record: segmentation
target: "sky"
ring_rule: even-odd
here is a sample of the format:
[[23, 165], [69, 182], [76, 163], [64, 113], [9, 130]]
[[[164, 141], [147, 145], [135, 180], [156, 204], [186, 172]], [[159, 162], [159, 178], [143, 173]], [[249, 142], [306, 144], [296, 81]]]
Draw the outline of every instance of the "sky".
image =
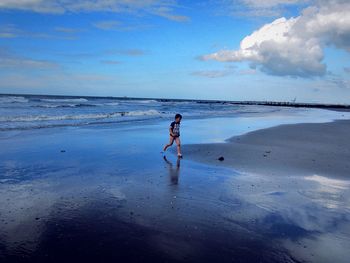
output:
[[126, 96], [131, 97], [231, 100], [287, 101], [323, 103], [350, 104], [350, 0], [211, 0], [207, 1], [183, 0], [0, 0], [0, 93], [93, 96]]

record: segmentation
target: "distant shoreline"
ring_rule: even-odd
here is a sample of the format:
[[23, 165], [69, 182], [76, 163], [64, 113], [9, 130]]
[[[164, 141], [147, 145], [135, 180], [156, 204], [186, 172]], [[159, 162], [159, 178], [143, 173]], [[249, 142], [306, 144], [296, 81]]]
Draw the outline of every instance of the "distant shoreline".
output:
[[243, 105], [248, 105], [271, 106], [287, 107], [304, 108], [316, 108], [345, 111], [350, 111], [350, 104], [340, 104], [318, 103], [292, 102], [274, 101], [241, 101], [219, 100], [211, 100], [189, 99], [181, 99], [159, 98], [140, 97], [138, 98], [134, 97], [130, 97], [100, 96], [89, 96], [67, 95], [62, 95], [24, 94], [0, 94], [0, 96], [22, 96], [34, 98], [48, 97], [57, 98], [79, 98], [102, 99], [107, 99], [140, 100], [155, 100], [161, 102], [183, 102], [210, 103], [220, 104]]

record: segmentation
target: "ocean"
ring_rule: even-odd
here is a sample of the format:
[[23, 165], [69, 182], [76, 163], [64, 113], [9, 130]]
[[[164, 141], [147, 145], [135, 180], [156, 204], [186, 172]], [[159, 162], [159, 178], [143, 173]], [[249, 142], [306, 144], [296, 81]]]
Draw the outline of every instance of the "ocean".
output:
[[270, 112], [281, 111], [282, 109], [277, 107], [246, 105], [236, 105], [224, 102], [184, 101], [153, 99], [104, 98], [94, 97], [45, 96], [30, 95], [26, 96], [0, 95], [0, 131], [44, 128], [66, 126], [77, 126], [97, 124], [143, 121], [168, 118], [172, 118], [176, 113], [180, 113], [186, 118], [228, 117], [233, 116], [255, 113], [266, 113]]

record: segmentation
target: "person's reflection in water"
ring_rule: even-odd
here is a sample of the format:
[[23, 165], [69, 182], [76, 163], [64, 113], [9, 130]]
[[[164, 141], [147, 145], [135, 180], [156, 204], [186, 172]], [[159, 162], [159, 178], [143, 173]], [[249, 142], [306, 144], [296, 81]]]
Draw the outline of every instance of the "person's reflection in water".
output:
[[170, 179], [171, 185], [178, 185], [179, 176], [180, 172], [180, 162], [181, 158], [177, 158], [176, 166], [174, 169], [173, 163], [169, 161], [166, 157], [167, 156], [163, 156], [163, 158], [167, 164], [168, 166]]

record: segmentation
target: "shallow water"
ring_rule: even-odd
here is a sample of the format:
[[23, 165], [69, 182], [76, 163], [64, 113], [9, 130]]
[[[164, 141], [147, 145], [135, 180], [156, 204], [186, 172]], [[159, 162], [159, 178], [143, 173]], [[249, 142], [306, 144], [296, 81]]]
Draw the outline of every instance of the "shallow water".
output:
[[[256, 174], [239, 174], [233, 170], [199, 164], [185, 159], [177, 160], [171, 150], [165, 160], [159, 152], [167, 138], [168, 120], [128, 124], [59, 128], [24, 131], [2, 132], [0, 139], [0, 260], [7, 262], [54, 262], [88, 260], [102, 261], [118, 260], [142, 262], [149, 260], [156, 262], [295, 262], [303, 261], [318, 262], [346, 262], [350, 255], [350, 207], [349, 182], [326, 178], [318, 175], [281, 177], [266, 177]], [[255, 115], [239, 118], [225, 118], [184, 120], [182, 124], [182, 141], [188, 143], [224, 141], [228, 137], [256, 129], [284, 123], [319, 121], [325, 121], [343, 114], [325, 111], [318, 112], [295, 112], [271, 116]]]

